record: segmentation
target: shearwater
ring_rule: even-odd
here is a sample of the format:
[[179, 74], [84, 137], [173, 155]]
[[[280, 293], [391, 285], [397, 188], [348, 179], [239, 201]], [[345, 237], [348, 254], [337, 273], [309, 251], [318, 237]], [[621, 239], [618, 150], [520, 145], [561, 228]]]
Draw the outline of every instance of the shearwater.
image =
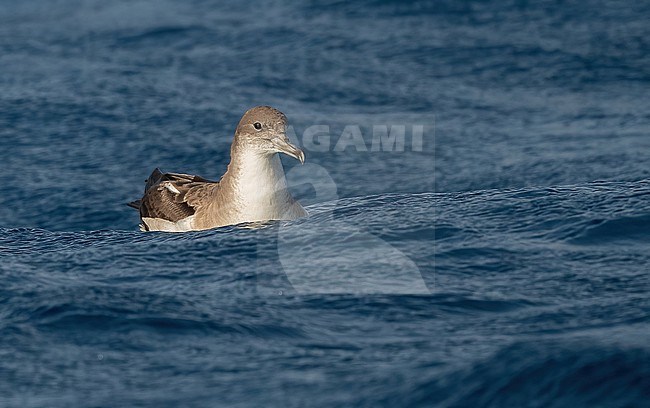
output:
[[286, 134], [287, 118], [281, 111], [269, 106], [259, 106], [246, 111], [236, 129], [230, 152], [231, 157], [227, 170], [218, 183], [199, 176], [179, 173], [164, 173], [156, 168], [146, 181], [144, 196], [128, 205], [139, 210], [142, 230], [178, 232], [208, 229], [235, 224], [273, 220], [290, 220], [305, 216], [307, 212], [289, 193], [279, 153], [284, 153], [304, 163], [304, 152], [290, 142]]

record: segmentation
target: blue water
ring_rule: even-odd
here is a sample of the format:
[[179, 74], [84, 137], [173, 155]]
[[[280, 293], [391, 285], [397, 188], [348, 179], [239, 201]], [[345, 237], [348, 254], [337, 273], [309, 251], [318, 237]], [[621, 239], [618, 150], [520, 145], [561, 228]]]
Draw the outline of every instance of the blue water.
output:
[[[650, 5], [636, 1], [353, 1], [111, 1], [0, 1], [0, 257], [0, 407], [172, 406], [396, 406], [503, 407], [646, 406], [650, 393], [650, 133]], [[246, 108], [264, 103], [286, 113], [302, 146], [304, 130], [312, 125], [330, 125], [330, 145], [306, 149], [307, 164], [283, 158], [292, 189], [311, 212], [310, 218], [249, 228], [235, 227], [183, 234], [139, 233], [137, 213], [124, 204], [140, 196], [145, 178], [154, 167], [218, 178], [225, 170], [234, 126]], [[407, 125], [404, 150], [372, 151], [373, 125]], [[334, 148], [346, 126], [358, 126], [365, 147]], [[425, 128], [421, 148], [410, 138], [414, 124]]]

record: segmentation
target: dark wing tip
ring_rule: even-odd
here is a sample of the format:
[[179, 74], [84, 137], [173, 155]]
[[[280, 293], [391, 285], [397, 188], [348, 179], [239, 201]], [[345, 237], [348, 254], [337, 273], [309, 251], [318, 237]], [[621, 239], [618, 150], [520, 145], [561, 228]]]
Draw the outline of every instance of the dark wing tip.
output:
[[148, 178], [145, 181], [145, 192], [150, 188], [155, 185], [159, 183], [161, 181], [165, 174], [159, 168], [155, 168]]

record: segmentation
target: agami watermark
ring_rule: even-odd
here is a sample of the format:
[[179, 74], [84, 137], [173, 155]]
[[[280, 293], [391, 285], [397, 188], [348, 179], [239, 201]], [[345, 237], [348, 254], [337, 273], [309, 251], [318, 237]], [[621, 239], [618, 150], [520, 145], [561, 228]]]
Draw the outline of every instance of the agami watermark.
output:
[[[306, 127], [299, 135], [294, 126], [289, 126], [286, 133], [292, 141], [297, 142], [306, 150], [318, 152], [325, 152], [329, 151], [340, 152], [352, 149], [358, 152], [404, 152], [408, 145], [410, 151], [423, 152], [423, 138], [426, 126], [419, 124], [407, 125], [401, 124], [385, 125], [372, 125], [370, 130], [359, 125], [348, 124], [339, 132], [334, 131], [330, 125], [317, 124]], [[364, 130], [366, 135], [364, 138]]]
[[[431, 293], [416, 262], [396, 246], [369, 232], [361, 225], [357, 225], [349, 219], [340, 219], [334, 210], [338, 207], [338, 187], [326, 167], [330, 162], [326, 159], [290, 168], [286, 175], [288, 185], [310, 184], [316, 196], [316, 205], [308, 208], [315, 221], [307, 219], [292, 223], [281, 223], [278, 229], [277, 251], [282, 268], [291, 288], [298, 294], [404, 294], [423, 295]], [[293, 143], [324, 158], [330, 153], [339, 156], [336, 163], [349, 162], [341, 156], [351, 155], [396, 154], [400, 156], [389, 159], [391, 165], [399, 161], [414, 163], [430, 164], [433, 171], [433, 120], [426, 120], [419, 123], [404, 124], [409, 118], [398, 119], [391, 123], [383, 117], [384, 123], [379, 123], [378, 116], [371, 117], [353, 116], [344, 118], [337, 116], [327, 124], [328, 119], [299, 117], [287, 128], [287, 134]], [[358, 157], [351, 160], [363, 167], [366, 159]], [[429, 175], [429, 168], [424, 166], [421, 173]], [[376, 161], [367, 161], [370, 169]], [[289, 288], [282, 286], [282, 294]]]

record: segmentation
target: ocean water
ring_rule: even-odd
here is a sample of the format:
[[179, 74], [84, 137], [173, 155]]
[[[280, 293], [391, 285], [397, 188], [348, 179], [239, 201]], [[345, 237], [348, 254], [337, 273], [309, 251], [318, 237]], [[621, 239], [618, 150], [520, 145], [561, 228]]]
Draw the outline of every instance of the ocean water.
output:
[[[313, 1], [37, 1], [0, 1], [0, 160], [3, 184], [0, 205], [0, 407], [171, 406], [373, 406], [512, 407], [645, 406], [650, 398], [650, 99], [650, 7], [642, 1]], [[311, 213], [307, 219], [179, 234], [138, 232], [138, 214], [124, 204], [142, 194], [143, 181], [154, 167], [218, 178], [226, 169], [234, 127], [244, 110], [263, 103], [277, 107], [289, 117], [293, 139], [306, 149], [306, 165], [282, 158], [292, 190]], [[380, 127], [404, 130], [404, 143], [381, 143]], [[317, 139], [308, 135], [321, 125]]]

